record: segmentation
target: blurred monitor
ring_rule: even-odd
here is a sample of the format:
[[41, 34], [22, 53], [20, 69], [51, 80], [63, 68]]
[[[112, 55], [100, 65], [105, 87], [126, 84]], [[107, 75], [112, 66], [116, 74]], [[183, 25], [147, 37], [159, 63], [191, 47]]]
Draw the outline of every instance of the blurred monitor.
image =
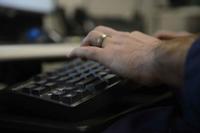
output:
[[54, 11], [56, 7], [56, 0], [0, 0], [0, 7], [10, 8], [18, 10], [27, 11], [29, 11], [39, 13], [44, 13], [44, 14]]

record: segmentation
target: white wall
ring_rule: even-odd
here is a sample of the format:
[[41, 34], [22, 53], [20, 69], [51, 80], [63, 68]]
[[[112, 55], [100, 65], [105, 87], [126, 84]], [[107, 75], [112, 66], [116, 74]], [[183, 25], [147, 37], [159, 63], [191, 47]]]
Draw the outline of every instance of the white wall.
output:
[[58, 0], [61, 6], [64, 6], [66, 9], [66, 13], [69, 15], [71, 15], [76, 7], [80, 7], [80, 6], [85, 8], [90, 14], [95, 16], [96, 17], [108, 16], [116, 17], [114, 16], [119, 17], [119, 16], [123, 18], [128, 19], [133, 15], [137, 6], [137, 0]]
[[[100, 17], [105, 16], [110, 17], [119, 17], [127, 19], [132, 18], [132, 17], [136, 11], [140, 11], [141, 15], [142, 13], [145, 21], [145, 32], [150, 34], [154, 34], [156, 31], [161, 30], [170, 30], [177, 31], [188, 30], [189, 25], [188, 22], [188, 18], [191, 16], [199, 16], [200, 8], [198, 7], [188, 7], [177, 9], [170, 8], [169, 9], [167, 0], [59, 0], [60, 5], [64, 6], [66, 8], [66, 12], [68, 15], [72, 14], [76, 7], [85, 7], [90, 14], [95, 16], [96, 17]], [[194, 20], [190, 20], [191, 23]]]
[[194, 18], [200, 18], [200, 13], [199, 15], [200, 9], [200, 7], [195, 6], [191, 6], [189, 7], [184, 7], [176, 9], [171, 9], [167, 10], [161, 14], [159, 18], [159, 22], [158, 29], [163, 30], [181, 31], [188, 31], [193, 30], [189, 28], [192, 26], [193, 27], [197, 26], [198, 28], [198, 25], [193, 25], [193, 21], [195, 24], [199, 22], [200, 21]]
[[66, 13], [68, 16], [72, 15], [76, 7], [83, 7], [92, 15], [96, 17], [120, 17], [126, 19], [132, 19], [132, 18], [136, 12], [136, 11], [140, 11], [145, 21], [146, 33], [154, 33], [157, 28], [157, 22], [158, 18], [160, 15], [160, 8], [166, 7], [168, 5], [167, 0], [59, 0], [60, 5], [65, 7], [66, 9]]
[[82, 4], [84, 0], [58, 0], [60, 6], [64, 7], [65, 11], [66, 9], [66, 14], [69, 16], [71, 16], [76, 8], [80, 6], [82, 6]]

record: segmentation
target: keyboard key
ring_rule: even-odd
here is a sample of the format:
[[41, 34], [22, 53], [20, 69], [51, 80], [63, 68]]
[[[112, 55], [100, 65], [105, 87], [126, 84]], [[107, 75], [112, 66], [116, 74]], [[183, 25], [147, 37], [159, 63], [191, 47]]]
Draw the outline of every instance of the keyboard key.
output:
[[89, 69], [95, 69], [99, 67], [101, 65], [95, 62], [92, 62], [90, 66], [89, 65]]
[[102, 68], [99, 68], [89, 71], [94, 74], [98, 73], [98, 72], [102, 71]]
[[107, 83], [112, 84], [119, 80], [119, 77], [113, 74], [107, 74], [107, 75], [102, 78], [102, 79], [106, 81]]
[[91, 94], [88, 89], [79, 89], [75, 90], [75, 92], [76, 93], [81, 96], [81, 98], [88, 96], [90, 94]]
[[53, 89], [56, 85], [56, 83], [54, 82], [49, 82], [44, 85], [46, 88]]
[[80, 76], [78, 77], [77, 77], [71, 80], [69, 80], [69, 82], [74, 83], [76, 83], [85, 79], [81, 76]]
[[48, 82], [47, 81], [46, 79], [45, 79], [41, 80], [36, 82], [37, 85], [43, 85]]
[[76, 70], [74, 69], [69, 69], [64, 72], [67, 74], [67, 75], [72, 73], [76, 73]]
[[82, 66], [75, 66], [75, 68], [74, 69], [78, 72], [84, 69], [84, 66], [80, 65]]
[[69, 86], [61, 86], [55, 89], [59, 91], [64, 91], [65, 93], [69, 93], [76, 89], [75, 87]]
[[80, 73], [74, 72], [75, 73], [71, 73], [67, 76], [73, 77], [71, 78], [75, 78], [81, 75]]
[[87, 61], [83, 63], [82, 66], [86, 68], [90, 68], [94, 63], [94, 61]]
[[62, 72], [58, 72], [57, 75], [61, 77], [68, 75], [69, 74], [65, 71], [60, 71]]
[[81, 74], [88, 73], [90, 72], [90, 70], [85, 68], [81, 70], [79, 70]]
[[53, 75], [47, 78], [49, 79], [47, 80], [54, 81], [60, 77], [57, 75]]
[[81, 64], [84, 62], [80, 59], [77, 59], [75, 60], [69, 64], [68, 65], [78, 66], [76, 65]]
[[91, 91], [95, 91], [102, 90], [107, 86], [107, 83], [103, 81], [99, 80], [95, 82], [87, 85], [86, 86], [85, 88]]
[[96, 72], [96, 76], [100, 77], [101, 78], [107, 75], [109, 73], [103, 72], [105, 71], [101, 71], [97, 73]]
[[93, 74], [89, 72], [90, 73], [83, 73], [82, 76], [87, 79], [88, 78], [93, 77]]
[[93, 78], [88, 78], [84, 80], [79, 82], [76, 84], [75, 85], [80, 88], [84, 88], [85, 86], [86, 85], [96, 80], [99, 80], [97, 78], [91, 77]]
[[35, 84], [31, 84], [29, 85], [28, 85], [23, 88], [22, 87], [22, 92], [27, 93], [28, 93], [28, 94], [32, 92], [32, 88], [33, 89], [37, 87]]
[[56, 90], [52, 92], [51, 99], [56, 100], [61, 100], [61, 97], [66, 94], [66, 91], [62, 90]]
[[71, 73], [73, 73], [77, 71], [73, 69], [66, 69], [66, 70], [58, 73], [58, 75], [62, 77], [63, 76], [67, 76]]
[[49, 91], [49, 89], [45, 87], [36, 87], [38, 88], [34, 88], [32, 91], [32, 94], [36, 95], [40, 95], [48, 91]]
[[56, 80], [58, 82], [65, 82], [72, 79], [71, 77], [65, 76], [66, 77], [62, 77]]
[[74, 92], [72, 93], [67, 94], [62, 97], [62, 101], [67, 104], [72, 104], [78, 101], [79, 99], [80, 101], [81, 95], [79, 94]]

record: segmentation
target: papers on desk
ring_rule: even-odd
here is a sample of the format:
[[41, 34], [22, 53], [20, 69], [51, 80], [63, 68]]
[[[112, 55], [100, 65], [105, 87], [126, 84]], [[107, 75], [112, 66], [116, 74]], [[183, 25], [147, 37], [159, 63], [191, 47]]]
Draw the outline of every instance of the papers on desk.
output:
[[18, 44], [0, 45], [0, 61], [18, 60], [29, 59], [50, 58], [57, 58], [64, 57], [75, 48], [80, 46], [80, 44], [76, 43], [64, 43], [62, 44]]

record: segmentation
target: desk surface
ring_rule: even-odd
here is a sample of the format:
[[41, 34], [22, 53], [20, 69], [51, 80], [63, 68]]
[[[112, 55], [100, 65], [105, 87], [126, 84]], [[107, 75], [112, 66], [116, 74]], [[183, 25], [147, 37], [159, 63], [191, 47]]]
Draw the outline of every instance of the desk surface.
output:
[[73, 122], [62, 121], [45, 119], [40, 117], [29, 116], [16, 113], [14, 113], [11, 111], [9, 111], [2, 106], [0, 104], [0, 131], [12, 132], [19, 133], [28, 133], [26, 132], [35, 133], [57, 133], [55, 132], [64, 133], [99, 133], [107, 127], [108, 123], [102, 123], [104, 122], [100, 122], [107, 118], [106, 117], [104, 118], [91, 119], [87, 121]]
[[80, 46], [80, 44], [76, 43], [63, 43], [61, 44], [18, 44], [0, 45], [0, 61], [18, 60], [29, 59], [51, 58], [55, 58], [66, 57], [66, 55], [72, 51], [75, 48]]
[[[137, 90], [141, 91], [134, 91], [132, 87], [137, 86], [127, 86], [125, 92], [123, 87], [120, 92], [119, 90], [117, 97], [121, 97], [119, 104], [115, 104], [108, 107], [113, 109], [113, 111], [103, 112], [100, 111], [101, 115], [85, 120], [77, 122], [60, 121], [58, 120], [48, 119], [45, 117], [41, 117], [37, 115], [30, 115], [26, 113], [17, 113], [17, 110], [11, 108], [11, 109], [7, 108], [7, 103], [2, 102], [0, 105], [0, 132], [2, 128], [6, 130], [11, 130], [11, 132], [16, 132], [16, 130], [22, 133], [22, 131], [26, 132], [39, 133], [39, 132], [46, 133], [53, 133], [57, 132], [62, 133], [99, 133], [106, 129], [110, 124], [126, 115], [130, 113], [134, 113], [134, 111], [144, 110], [150, 107], [172, 105], [174, 104], [174, 99], [173, 94], [171, 91], [172, 89], [167, 86], [154, 87], [150, 88], [142, 87]], [[0, 95], [0, 103], [5, 100], [1, 99], [3, 95]], [[128, 106], [121, 108], [120, 104], [121, 105], [127, 105], [128, 102]]]

